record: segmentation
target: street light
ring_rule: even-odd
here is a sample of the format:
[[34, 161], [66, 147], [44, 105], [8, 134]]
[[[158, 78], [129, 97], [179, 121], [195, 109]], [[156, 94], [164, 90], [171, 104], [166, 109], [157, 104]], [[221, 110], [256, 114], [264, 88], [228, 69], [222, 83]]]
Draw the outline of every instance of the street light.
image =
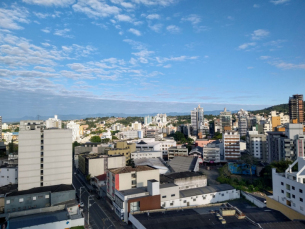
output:
[[[90, 225], [89, 218], [89, 214], [90, 204], [90, 200], [94, 200], [92, 195], [89, 195], [88, 198], [88, 225]], [[93, 199], [90, 199], [91, 198]]]

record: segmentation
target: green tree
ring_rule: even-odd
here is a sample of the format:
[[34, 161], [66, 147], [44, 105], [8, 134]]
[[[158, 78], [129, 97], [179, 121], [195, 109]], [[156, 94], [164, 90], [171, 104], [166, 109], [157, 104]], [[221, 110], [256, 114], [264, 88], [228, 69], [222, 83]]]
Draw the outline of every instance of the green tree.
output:
[[90, 181], [91, 177], [91, 174], [89, 174], [86, 176], [86, 180], [89, 181]]
[[93, 136], [90, 138], [90, 142], [98, 143], [101, 142], [101, 138], [98, 136]]
[[101, 139], [102, 144], [103, 143], [107, 143], [110, 142], [110, 139], [108, 138], [104, 138], [106, 139]]
[[126, 164], [128, 166], [132, 166], [130, 167], [135, 168], [135, 164], [133, 159], [129, 159]]
[[117, 140], [119, 139], [115, 136], [112, 136], [112, 140]]
[[181, 139], [185, 139], [185, 138], [184, 134], [178, 131], [177, 130], [174, 134], [174, 137], [175, 141], [181, 141]]
[[72, 149], [74, 154], [75, 150], [76, 145], [77, 146], [80, 146], [81, 144], [76, 141], [75, 140], [72, 144]]

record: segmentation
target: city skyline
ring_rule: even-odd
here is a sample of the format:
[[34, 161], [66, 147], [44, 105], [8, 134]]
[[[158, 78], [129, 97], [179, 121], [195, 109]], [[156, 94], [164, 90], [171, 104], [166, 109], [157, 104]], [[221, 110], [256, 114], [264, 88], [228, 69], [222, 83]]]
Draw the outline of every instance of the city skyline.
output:
[[304, 94], [304, 81], [303, 76], [305, 68], [304, 41], [305, 28], [301, 27], [305, 18], [301, 11], [305, 6], [304, 0], [239, 1], [207, 1], [165, 0], [133, 0], [129, 1], [117, 0], [106, 1], [62, 0], [39, 1], [35, 0], [24, 0], [13, 3], [4, 0], [0, 5], [0, 93], [4, 107], [2, 117], [19, 117], [21, 112], [25, 116], [64, 114], [124, 113], [128, 114], [180, 112], [187, 112], [200, 104], [206, 111], [221, 110], [225, 107], [229, 110], [254, 110], [288, 102], [288, 97], [294, 94]]

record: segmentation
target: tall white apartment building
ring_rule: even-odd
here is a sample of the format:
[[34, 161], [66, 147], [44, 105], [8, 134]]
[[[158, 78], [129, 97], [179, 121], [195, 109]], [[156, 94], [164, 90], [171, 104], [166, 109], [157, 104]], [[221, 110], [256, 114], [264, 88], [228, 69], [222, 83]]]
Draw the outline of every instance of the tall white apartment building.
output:
[[247, 149], [251, 155], [260, 160], [267, 161], [268, 159], [267, 150], [268, 152], [267, 145], [267, 135], [262, 134], [258, 134], [258, 131], [248, 131], [247, 134], [246, 139]]
[[231, 112], [227, 111], [225, 107], [223, 112], [220, 112], [220, 119], [219, 117], [221, 129], [222, 133], [223, 132], [225, 128], [226, 127], [230, 127], [232, 130], [232, 116]]
[[248, 124], [248, 112], [242, 109], [239, 111], [238, 112], [238, 130], [240, 134], [240, 136], [245, 136], [247, 134]]
[[132, 129], [135, 130], [141, 130], [141, 123], [138, 123], [137, 121], [134, 123], [132, 123]]
[[199, 107], [201, 106], [199, 104], [198, 107], [191, 111], [191, 125], [193, 128], [193, 130], [192, 135], [197, 136], [198, 132], [198, 131], [200, 128], [200, 126], [204, 125], [204, 112], [203, 108]]
[[80, 125], [74, 122], [75, 121], [70, 121], [67, 125], [67, 129], [71, 129], [72, 131], [72, 142], [77, 141], [81, 140], [80, 139]]
[[222, 136], [223, 144], [224, 156], [225, 160], [234, 161], [240, 159], [241, 154], [240, 153], [240, 134], [236, 131], [225, 131]]
[[2, 130], [7, 130], [8, 129], [8, 125], [5, 123], [3, 123], [2, 126]]
[[58, 120], [58, 116], [56, 115], [55, 114], [54, 118], [50, 118], [47, 120], [46, 120], [45, 124], [46, 122], [46, 127], [47, 129], [52, 128], [57, 128], [61, 129], [62, 127], [62, 122], [59, 118]]
[[152, 121], [153, 117], [152, 117], [148, 115], [149, 116], [145, 116], [144, 119], [144, 125], [148, 125], [152, 123]]
[[45, 129], [42, 121], [36, 120], [38, 121], [21, 121], [20, 124], [19, 138], [18, 157], [18, 190], [20, 191], [33, 188], [63, 184], [72, 184], [72, 143], [71, 145], [72, 131], [69, 129]]

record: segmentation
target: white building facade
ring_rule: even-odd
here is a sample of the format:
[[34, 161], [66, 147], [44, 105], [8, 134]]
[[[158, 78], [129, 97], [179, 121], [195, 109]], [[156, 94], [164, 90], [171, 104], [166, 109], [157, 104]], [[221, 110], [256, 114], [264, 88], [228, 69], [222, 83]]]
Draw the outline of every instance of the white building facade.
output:
[[0, 169], [0, 187], [10, 184], [17, 184], [18, 182], [18, 168], [15, 166], [12, 167], [8, 166], [1, 166]]
[[45, 122], [47, 130], [49, 128], [57, 128], [61, 129], [62, 127], [62, 122], [59, 118], [58, 120], [58, 116], [56, 115], [55, 114], [54, 118], [50, 118]]
[[71, 121], [67, 124], [67, 128], [72, 130], [72, 142], [76, 141], [80, 141], [80, 125], [74, 122], [75, 121]]
[[131, 158], [133, 159], [150, 158], [163, 158], [163, 155], [161, 151], [138, 151], [131, 153]]

